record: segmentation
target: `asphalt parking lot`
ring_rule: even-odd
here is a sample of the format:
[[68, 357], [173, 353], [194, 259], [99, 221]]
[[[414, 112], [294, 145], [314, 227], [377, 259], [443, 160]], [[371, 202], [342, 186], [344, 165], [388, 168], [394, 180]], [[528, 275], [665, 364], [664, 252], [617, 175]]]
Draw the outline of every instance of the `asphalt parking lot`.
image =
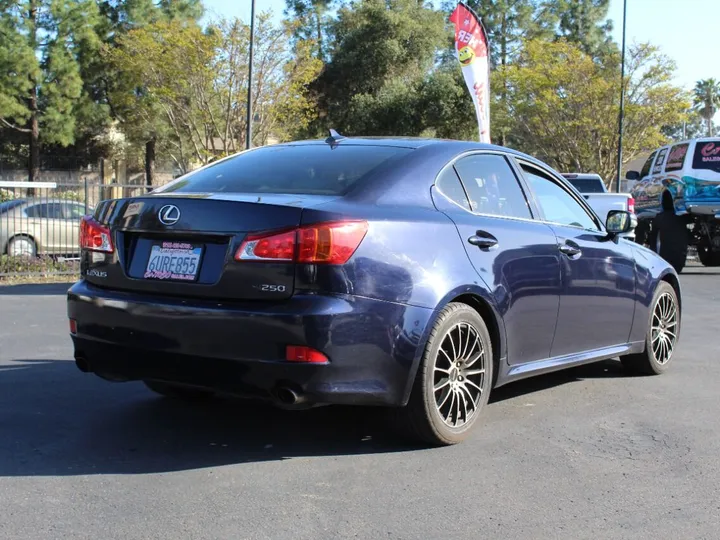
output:
[[181, 538], [248, 539], [425, 538], [662, 538], [695, 539], [720, 537], [720, 333], [717, 319], [720, 306], [720, 270], [691, 267], [683, 274], [684, 312], [681, 341], [669, 373], [659, 377], [627, 377], [614, 360], [511, 385], [494, 392], [481, 427], [469, 441], [455, 447], [436, 449], [414, 447], [398, 441], [382, 425], [380, 411], [336, 407], [289, 413], [245, 403], [182, 404], [157, 397], [138, 383], [111, 384], [76, 370], [66, 329], [64, 285], [24, 285], [0, 287], [0, 538], [177, 539]]

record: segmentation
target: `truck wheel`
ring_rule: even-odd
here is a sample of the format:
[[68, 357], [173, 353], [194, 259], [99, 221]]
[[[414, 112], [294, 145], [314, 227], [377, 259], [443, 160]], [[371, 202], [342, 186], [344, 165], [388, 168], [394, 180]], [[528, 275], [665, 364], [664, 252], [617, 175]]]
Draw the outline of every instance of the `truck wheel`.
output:
[[641, 245], [647, 245], [648, 243], [650, 232], [650, 224], [646, 220], [638, 221], [638, 224], [635, 230], [635, 242]]
[[673, 267], [679, 274], [683, 269], [686, 263], [688, 248], [688, 233], [686, 225], [683, 219], [677, 216], [672, 211], [664, 211], [656, 216], [653, 221], [653, 225], [649, 240], [650, 248], [673, 266]]
[[708, 247], [698, 247], [697, 250], [700, 261], [704, 266], [709, 267], [715, 267], [720, 266], [720, 252], [714, 251]]

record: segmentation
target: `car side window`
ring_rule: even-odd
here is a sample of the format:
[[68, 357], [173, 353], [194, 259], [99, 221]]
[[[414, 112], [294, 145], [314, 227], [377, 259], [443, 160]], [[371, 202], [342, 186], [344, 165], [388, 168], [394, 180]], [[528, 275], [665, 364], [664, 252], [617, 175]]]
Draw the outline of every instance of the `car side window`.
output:
[[659, 151], [655, 163], [652, 169], [652, 175], [661, 173], [666, 156], [668, 152], [668, 148], [664, 148]]
[[677, 171], [683, 169], [685, 158], [688, 152], [689, 144], [685, 143], [683, 144], [678, 144], [672, 147], [668, 157], [665, 169], [666, 172]]
[[70, 203], [64, 203], [63, 206], [63, 215], [64, 219], [69, 219], [73, 220], [82, 218], [85, 214], [84, 210], [84, 206], [76, 204]]
[[657, 151], [656, 151], [652, 153], [644, 164], [640, 173], [639, 179], [643, 179], [644, 178], [650, 174], [650, 170], [656, 154], [657, 154]]
[[446, 167], [441, 173], [436, 181], [436, 186], [443, 195], [466, 210], [471, 211], [470, 204], [464, 189], [456, 172], [453, 167]]
[[530, 187], [533, 191], [538, 204], [544, 216], [545, 220], [562, 225], [581, 228], [586, 230], [599, 231], [596, 221], [577, 200], [572, 197], [568, 191], [548, 176], [533, 167], [522, 165], [524, 173]]
[[455, 168], [469, 197], [471, 210], [475, 213], [517, 218], [531, 219], [532, 215], [525, 195], [515, 175], [506, 158], [500, 155], [492, 154], [477, 154], [462, 158], [455, 163]]
[[62, 206], [58, 203], [42, 203], [29, 207], [25, 209], [25, 214], [31, 218], [54, 219], [63, 219]]

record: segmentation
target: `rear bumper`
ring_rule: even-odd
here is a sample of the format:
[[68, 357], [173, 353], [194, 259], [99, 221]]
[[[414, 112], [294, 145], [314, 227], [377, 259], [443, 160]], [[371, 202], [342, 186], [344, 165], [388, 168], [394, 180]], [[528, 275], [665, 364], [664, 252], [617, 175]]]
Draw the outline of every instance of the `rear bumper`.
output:
[[[269, 397], [278, 387], [290, 387], [317, 403], [400, 405], [406, 402], [411, 380], [423, 347], [427, 327], [433, 315], [432, 310], [369, 299], [347, 296], [297, 295], [282, 303], [230, 303], [171, 298], [105, 290], [80, 281], [68, 291], [68, 316], [77, 322], [77, 333], [72, 336], [76, 359], [80, 358], [89, 370], [106, 377], [127, 380], [149, 379], [188, 384], [236, 394]], [[326, 364], [301, 364], [284, 361], [286, 345], [306, 345], [322, 352], [331, 360]]]

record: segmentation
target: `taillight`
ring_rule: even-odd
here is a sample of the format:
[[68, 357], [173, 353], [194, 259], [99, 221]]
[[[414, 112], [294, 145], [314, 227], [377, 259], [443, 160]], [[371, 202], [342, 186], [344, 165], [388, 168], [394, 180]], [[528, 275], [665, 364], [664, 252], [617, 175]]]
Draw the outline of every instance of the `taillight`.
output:
[[348, 221], [315, 224], [301, 227], [296, 230], [248, 235], [236, 253], [235, 260], [242, 261], [294, 262], [312, 264], [327, 264], [340, 265], [346, 263], [358, 248], [369, 228], [366, 221]]
[[286, 361], [309, 363], [326, 363], [330, 360], [322, 353], [309, 347], [303, 346], [286, 346]]
[[114, 250], [111, 238], [111, 232], [109, 228], [102, 225], [90, 216], [84, 216], [80, 223], [80, 247], [87, 250], [101, 252], [112, 253]]
[[631, 213], [635, 213], [635, 199], [631, 197], [628, 200], [628, 211]]

